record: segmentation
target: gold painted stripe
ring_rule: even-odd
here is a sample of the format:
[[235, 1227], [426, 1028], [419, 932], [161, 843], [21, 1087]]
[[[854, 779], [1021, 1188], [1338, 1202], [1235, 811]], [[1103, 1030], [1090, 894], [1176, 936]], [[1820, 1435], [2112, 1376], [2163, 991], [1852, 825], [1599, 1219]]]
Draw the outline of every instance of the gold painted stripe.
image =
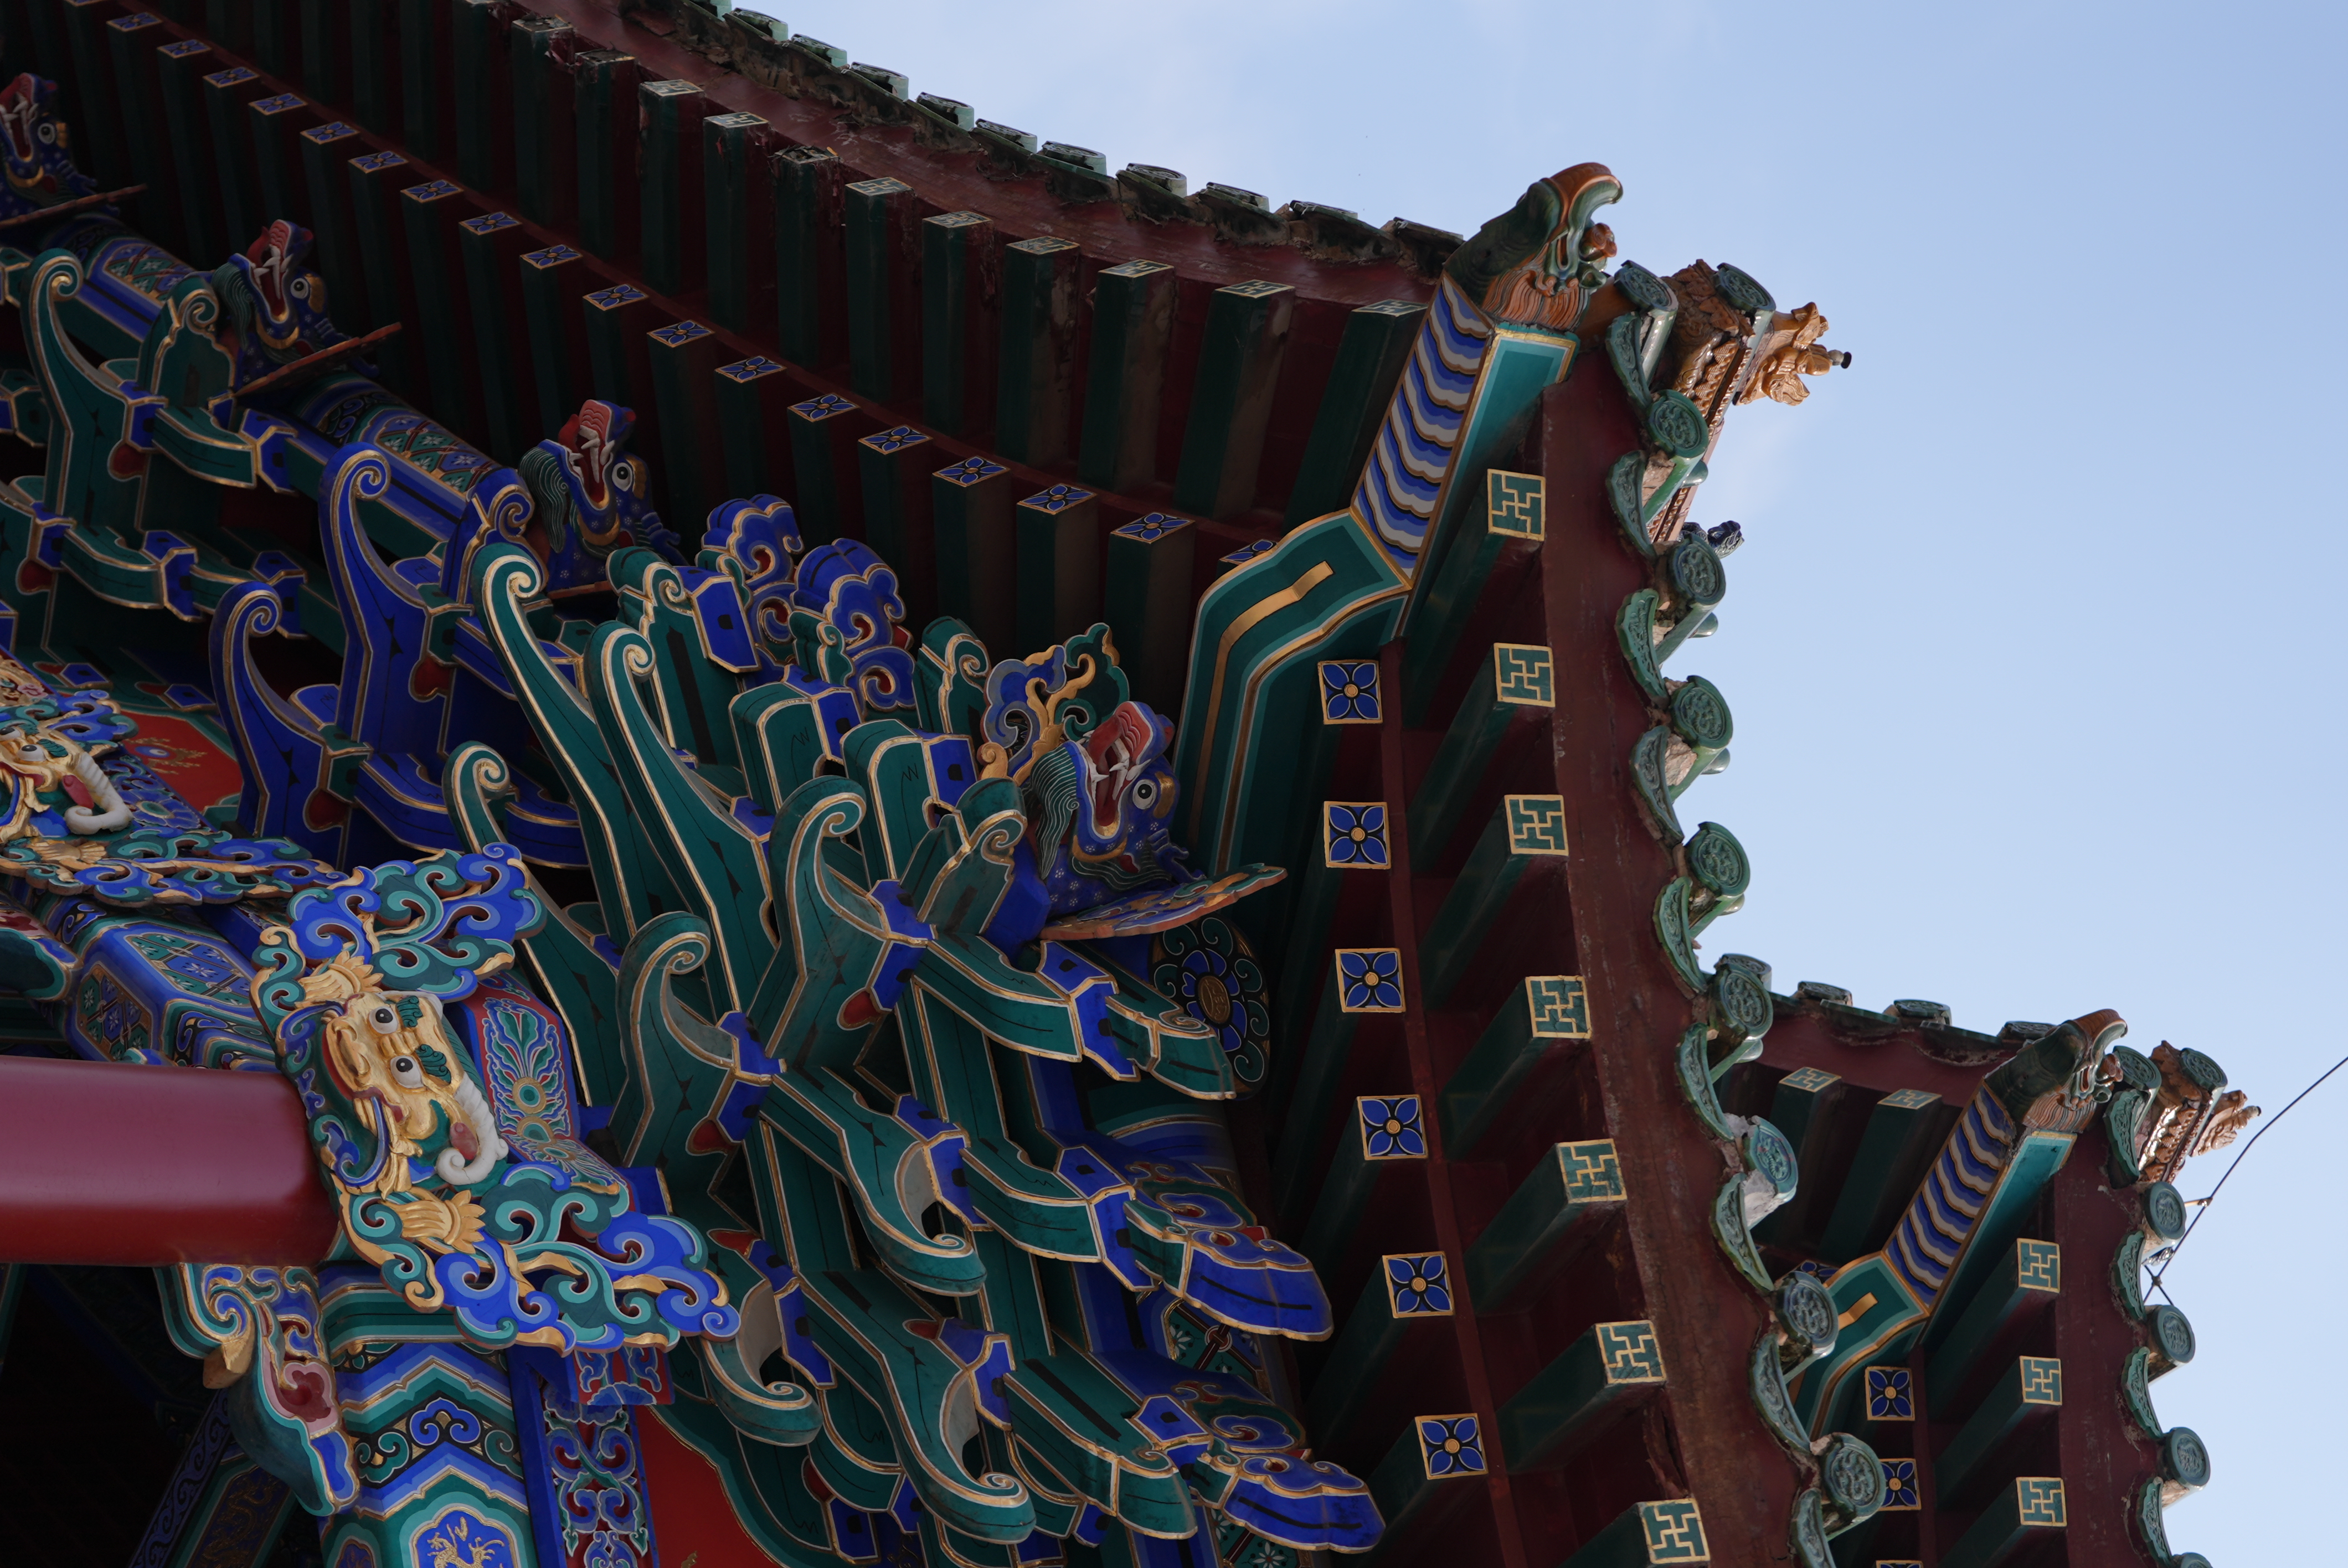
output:
[[[1227, 663], [1233, 646], [1241, 637], [1280, 610], [1298, 603], [1309, 592], [1334, 575], [1334, 567], [1324, 559], [1305, 569], [1286, 588], [1269, 594], [1238, 616], [1225, 630], [1219, 641], [1210, 696], [1204, 715], [1203, 731], [1209, 741], [1200, 753], [1202, 771], [1212, 767], [1212, 741], [1227, 671]], [[1204, 808], [1203, 774], [1193, 807], [1192, 831], [1195, 837], [1200, 811]], [[1231, 765], [1235, 770], [1239, 762], [1235, 753]]]
[[[1254, 716], [1253, 702], [1262, 685], [1292, 655], [1308, 645], [1327, 638], [1333, 621], [1355, 619], [1381, 603], [1408, 592], [1407, 585], [1401, 582], [1333, 610], [1295, 638], [1259, 660], [1248, 678], [1233, 748], [1234, 759], [1245, 758]], [[1226, 810], [1215, 858], [1218, 865], [1228, 863], [1236, 829], [1236, 812]], [[1230, 776], [1226, 798], [1243, 792], [1247, 784], [1244, 769], [1235, 767]]]
[[1874, 1294], [1869, 1293], [1860, 1297], [1837, 1317], [1838, 1330], [1849, 1327], [1877, 1305], [1878, 1299]]

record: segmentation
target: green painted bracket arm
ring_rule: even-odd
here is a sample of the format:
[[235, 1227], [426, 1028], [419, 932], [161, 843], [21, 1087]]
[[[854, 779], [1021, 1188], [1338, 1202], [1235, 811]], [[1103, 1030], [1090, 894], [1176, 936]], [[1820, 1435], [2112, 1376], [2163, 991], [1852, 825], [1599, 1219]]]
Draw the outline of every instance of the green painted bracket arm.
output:
[[1143, 1535], [1180, 1540], [1195, 1532], [1197, 1522], [1179, 1468], [1135, 1421], [1142, 1403], [1083, 1354], [1072, 1352], [1026, 1361], [1003, 1380], [1015, 1438], [1072, 1491]]
[[676, 1212], [705, 1228], [739, 1223], [709, 1197], [710, 1188], [730, 1160], [735, 1141], [719, 1118], [736, 1084], [761, 1085], [769, 1076], [742, 1063], [737, 1037], [700, 1020], [675, 1000], [671, 979], [702, 967], [712, 947], [705, 925], [688, 914], [674, 910], [648, 920], [626, 947], [616, 984], [621, 1029], [628, 1068], [626, 1085], [614, 1103], [611, 1129], [627, 1165], [661, 1165]]
[[1347, 512], [1292, 530], [1278, 546], [1219, 579], [1200, 601], [1174, 766], [1181, 785], [1179, 837], [1186, 838], [1210, 876], [1251, 862], [1280, 864], [1292, 848], [1299, 812], [1318, 797], [1319, 778], [1298, 776], [1289, 752], [1263, 738], [1299, 734], [1315, 719], [1320, 659], [1369, 657], [1391, 637], [1408, 581]]
[[576, 808], [607, 931], [623, 945], [655, 913], [685, 907], [648, 836], [631, 817], [633, 809], [593, 712], [549, 657], [529, 617], [545, 589], [544, 569], [520, 546], [500, 542], [481, 549], [473, 565], [472, 600], [481, 622], [505, 669], [517, 700]]
[[870, 1270], [825, 1270], [802, 1275], [802, 1289], [820, 1310], [809, 1316], [812, 1336], [839, 1373], [882, 1409], [902, 1464], [924, 1507], [948, 1526], [983, 1541], [1012, 1544], [1025, 1539], [1035, 1527], [1035, 1508], [1025, 1488], [1014, 1476], [1001, 1473], [970, 1474], [961, 1460], [964, 1446], [979, 1430], [982, 1401], [976, 1380], [995, 1364], [987, 1358], [967, 1367], [948, 1352], [930, 1311], [887, 1276]]
[[872, 983], [888, 946], [889, 927], [881, 911], [859, 881], [843, 877], [830, 864], [835, 853], [854, 853], [840, 842], [867, 818], [867, 803], [857, 786], [838, 777], [818, 777], [794, 791], [777, 814], [767, 839], [768, 878], [779, 942], [748, 1009], [750, 1027], [775, 1057], [796, 1069], [819, 1064], [849, 1069], [881, 1012], [876, 1001], [850, 1017], [842, 1010]]
[[749, 794], [761, 808], [771, 813], [796, 789], [815, 777], [822, 763], [838, 753], [827, 738], [828, 718], [818, 700], [787, 682], [776, 682], [745, 689], [727, 706]]
[[1072, 1062], [1086, 1057], [1082, 1020], [1076, 999], [1035, 975], [1019, 968], [983, 938], [940, 931], [913, 975], [912, 985], [982, 1029], [1000, 1043], [1024, 1052]]
[[1169, 999], [1149, 980], [1118, 964], [1104, 947], [1076, 943], [1078, 952], [1109, 974], [1117, 988], [1107, 1005], [1107, 1027], [1134, 1061], [1160, 1082], [1187, 1096], [1205, 1100], [1232, 1099], [1241, 1092], [1231, 1054], [1221, 1046], [1219, 1033]]
[[951, 1232], [932, 1237], [922, 1229], [921, 1215], [940, 1199], [922, 1138], [893, 1115], [867, 1107], [850, 1087], [822, 1067], [778, 1074], [760, 1104], [760, 1114], [843, 1184], [855, 1199], [869, 1236], [891, 1269], [922, 1290], [957, 1296], [972, 1293], [983, 1277], [983, 1266], [967, 1238]]
[[735, 769], [742, 764], [736, 734], [725, 717], [739, 689], [739, 678], [756, 668], [731, 662], [742, 651], [713, 641], [704, 615], [743, 619], [737, 590], [729, 595], [726, 584], [710, 584], [701, 599], [688, 592], [678, 569], [650, 549], [638, 545], [613, 553], [607, 569], [619, 595], [619, 618], [631, 620], [653, 649], [662, 727], [674, 746], [692, 753], [702, 764]]
[[707, 1392], [729, 1421], [745, 1435], [767, 1444], [800, 1447], [811, 1442], [823, 1427], [822, 1407], [807, 1389], [789, 1381], [767, 1381], [759, 1372], [767, 1359], [783, 1347], [782, 1327], [772, 1286], [762, 1279], [739, 1302], [743, 1327], [733, 1339], [701, 1338], [697, 1342], [707, 1376]]
[[1451, 458], [1423, 542], [1404, 625], [1416, 638], [1420, 619], [1438, 585], [1446, 580], [1447, 559], [1465, 528], [1466, 516], [1486, 499], [1487, 475], [1492, 464], [1519, 445], [1531, 423], [1542, 391], [1567, 377], [1580, 345], [1572, 333], [1553, 333], [1531, 327], [1498, 324], [1492, 333], [1468, 409], [1454, 441]]
[[865, 833], [878, 839], [875, 868], [884, 878], [902, 878], [914, 852], [932, 830], [924, 810], [932, 794], [924, 740], [902, 723], [891, 719], [867, 721], [850, 731], [841, 746], [849, 777], [864, 787], [874, 809]]
[[[586, 1097], [592, 1105], [613, 1105], [629, 1079], [618, 1022], [618, 971], [593, 944], [592, 937], [539, 886], [533, 875], [530, 885], [550, 917], [536, 933], [520, 943], [540, 992], [557, 1009], [577, 1054]], [[468, 850], [476, 854], [505, 835], [495, 807], [516, 794], [510, 769], [499, 752], [480, 742], [467, 742], [450, 753], [442, 773], [443, 792], [458, 831]]]
[[746, 1442], [722, 1406], [693, 1386], [700, 1368], [685, 1357], [674, 1357], [670, 1368], [679, 1396], [670, 1405], [642, 1408], [635, 1419], [658, 1420], [671, 1434], [711, 1466], [719, 1479], [736, 1522], [758, 1549], [785, 1568], [832, 1568], [839, 1560], [824, 1529], [826, 1509], [803, 1479], [808, 1454], [757, 1441]]
[[709, 976], [716, 1012], [743, 1011], [775, 951], [766, 923], [767, 890], [757, 837], [733, 814], [731, 799], [722, 798], [682, 760], [647, 711], [639, 682], [654, 678], [654, 647], [642, 633], [618, 623], [607, 623], [596, 631], [585, 665], [585, 683], [606, 753], [615, 764], [639, 837], [649, 843], [672, 884], [713, 931], [716, 962]]
[[920, 1093], [964, 1135], [958, 1174], [965, 1185], [945, 1200], [969, 1216], [973, 1212], [1023, 1251], [1076, 1261], [1098, 1261], [1101, 1255], [1092, 1198], [1057, 1172], [1038, 1164], [1009, 1132], [985, 1035], [979, 1028], [917, 990], [898, 1013]]
[[57, 249], [39, 255], [23, 297], [26, 343], [35, 369], [40, 375], [52, 415], [41, 503], [58, 516], [121, 531], [134, 527], [143, 480], [114, 474], [108, 459], [128, 433], [121, 383], [86, 359], [67, 331], [59, 312], [81, 290], [86, 276], [81, 261], [69, 252]]

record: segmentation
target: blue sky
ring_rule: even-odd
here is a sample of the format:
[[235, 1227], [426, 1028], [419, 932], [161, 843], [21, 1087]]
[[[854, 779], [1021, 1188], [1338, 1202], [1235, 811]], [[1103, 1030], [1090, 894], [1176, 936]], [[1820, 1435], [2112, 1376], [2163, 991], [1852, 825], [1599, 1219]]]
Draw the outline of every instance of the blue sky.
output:
[[[1794, 410], [1761, 404], [1733, 417], [1697, 517], [1745, 525], [1718, 636], [1674, 661], [1722, 686], [1738, 722], [1731, 772], [1702, 783], [1682, 808], [1732, 826], [1755, 860], [1754, 894], [1715, 942], [1771, 960], [1780, 990], [1805, 978], [1847, 986], [1864, 1005], [1930, 997], [1970, 1028], [2119, 1009], [2139, 1050], [2167, 1040], [2212, 1054], [2271, 1113], [2348, 1048], [2334, 1022], [2348, 925], [2330, 879], [2343, 759], [2343, 661], [2330, 601], [2345, 565], [2333, 480], [2343, 405], [2333, 296], [2342, 291], [2343, 7], [1596, 5], [1497, 0], [1446, 5], [1209, 0], [1172, 7], [899, 2], [887, 10], [830, 0], [773, 8], [796, 26], [1021, 128], [1209, 179], [1471, 231], [1539, 176], [1588, 159], [1609, 164], [1627, 190], [1608, 215], [1626, 255], [1666, 274], [1695, 257], [1743, 266], [1788, 306], [1817, 300], [1856, 361]], [[2336, 1557], [2331, 1512], [2348, 1367], [2328, 1349], [2345, 1269], [2328, 1241], [2346, 1071], [2259, 1145], [2168, 1279], [2200, 1337], [2198, 1360], [2154, 1386], [2163, 1419], [2194, 1427], [2213, 1451], [2214, 1484], [2170, 1512], [2171, 1540], [2222, 1564]], [[2188, 1170], [2186, 1195], [2207, 1193], [2231, 1152]], [[2104, 1259], [2070, 1259], [2073, 1288], [2097, 1289]]]

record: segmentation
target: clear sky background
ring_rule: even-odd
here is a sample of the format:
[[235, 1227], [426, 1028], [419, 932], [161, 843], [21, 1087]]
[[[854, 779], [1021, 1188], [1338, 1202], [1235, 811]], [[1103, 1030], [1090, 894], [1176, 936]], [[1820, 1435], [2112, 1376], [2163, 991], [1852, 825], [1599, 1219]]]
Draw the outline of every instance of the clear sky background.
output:
[[[1856, 361], [1794, 410], [1762, 403], [1733, 415], [1696, 517], [1744, 524], [1719, 634], [1673, 661], [1720, 684], [1736, 714], [1733, 770], [1692, 790], [1683, 812], [1729, 825], [1753, 856], [1753, 894], [1710, 944], [1768, 958], [1781, 991], [1806, 978], [1847, 986], [1863, 1006], [1929, 997], [1976, 1030], [2117, 1008], [2143, 1050], [2165, 1040], [2212, 1054], [2271, 1115], [2343, 1053], [2343, 897], [2333, 885], [2343, 759], [2343, 645], [2332, 624], [2345, 563], [2336, 493], [2342, 417], [2343, 6], [1583, 5], [1553, 0], [1200, 0], [1176, 5], [823, 1], [767, 6], [795, 26], [1002, 122], [1190, 176], [1471, 232], [1537, 177], [1585, 159], [1610, 165], [1626, 193], [1608, 214], [1625, 255], [1665, 274], [1698, 257], [1743, 266], [1788, 307], [1817, 300]], [[2229, 1563], [2339, 1561], [2335, 1495], [2348, 1365], [2337, 1352], [2343, 1071], [2258, 1145], [2167, 1281], [2199, 1337], [2199, 1358], [2154, 1386], [2163, 1420], [2194, 1427], [2213, 1451], [2214, 1484], [2170, 1512], [2172, 1542]], [[2072, 1257], [2067, 1287], [2098, 1291], [2107, 1259]], [[2233, 1152], [2196, 1162], [2180, 1186], [2208, 1192]]]

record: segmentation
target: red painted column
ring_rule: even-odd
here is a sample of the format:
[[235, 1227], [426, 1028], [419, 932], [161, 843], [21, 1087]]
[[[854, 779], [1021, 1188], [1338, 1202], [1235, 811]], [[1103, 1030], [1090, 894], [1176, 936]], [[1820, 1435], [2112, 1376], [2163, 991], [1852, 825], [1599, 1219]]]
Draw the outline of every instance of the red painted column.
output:
[[335, 1239], [338, 1221], [320, 1181], [295, 1090], [278, 1075], [0, 1056], [0, 1262], [156, 1266], [181, 1262], [303, 1265], [324, 1257]]

